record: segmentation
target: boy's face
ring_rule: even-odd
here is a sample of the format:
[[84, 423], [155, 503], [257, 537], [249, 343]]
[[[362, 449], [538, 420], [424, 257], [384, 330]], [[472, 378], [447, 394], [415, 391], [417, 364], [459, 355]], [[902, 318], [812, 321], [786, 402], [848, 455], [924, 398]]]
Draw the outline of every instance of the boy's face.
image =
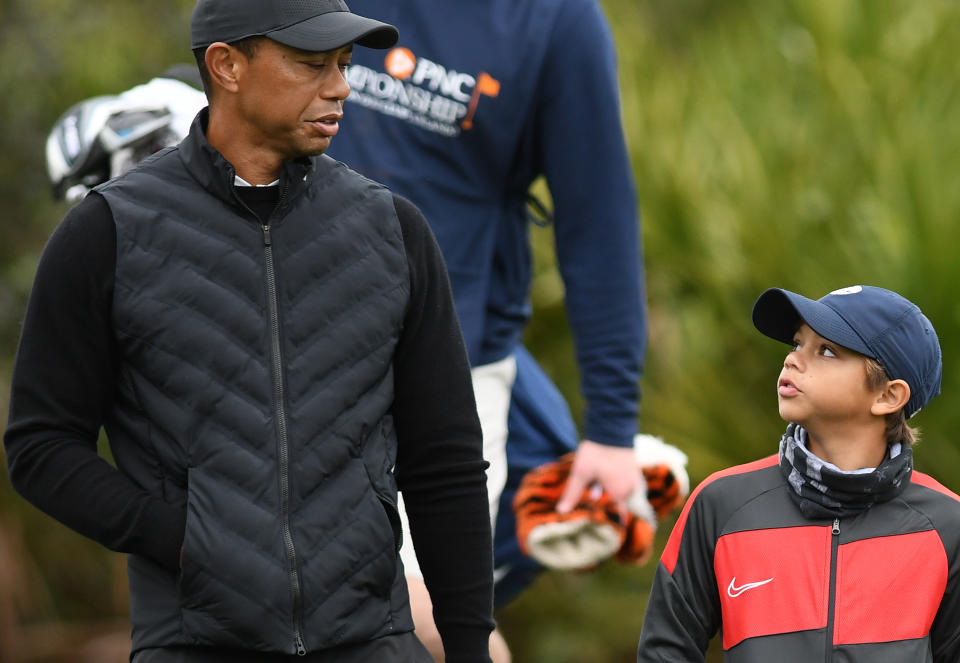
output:
[[804, 323], [799, 328], [794, 337], [794, 349], [786, 356], [778, 382], [778, 400], [780, 416], [785, 420], [799, 424], [816, 437], [820, 434], [839, 432], [850, 425], [862, 425], [874, 420], [871, 408], [883, 389], [870, 390], [867, 383], [866, 360], [862, 355], [823, 338]]

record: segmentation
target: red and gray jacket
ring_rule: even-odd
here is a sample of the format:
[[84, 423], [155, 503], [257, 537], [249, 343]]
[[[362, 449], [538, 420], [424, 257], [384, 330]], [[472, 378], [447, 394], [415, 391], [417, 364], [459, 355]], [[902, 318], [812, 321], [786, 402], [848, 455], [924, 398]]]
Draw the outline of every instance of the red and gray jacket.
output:
[[809, 663], [822, 660], [849, 663], [955, 662], [960, 660], [960, 498], [927, 475], [915, 472], [900, 495], [847, 518], [808, 520], [792, 500], [775, 456], [713, 474], [693, 492], [675, 526], [656, 571], [638, 650], [638, 663], [703, 661], [710, 640], [719, 629], [726, 663]]

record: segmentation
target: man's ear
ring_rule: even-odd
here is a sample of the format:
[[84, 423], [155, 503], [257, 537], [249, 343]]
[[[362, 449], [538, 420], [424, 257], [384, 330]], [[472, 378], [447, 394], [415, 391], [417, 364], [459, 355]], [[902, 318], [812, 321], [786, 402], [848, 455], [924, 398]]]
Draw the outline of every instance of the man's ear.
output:
[[871, 413], [875, 415], [884, 415], [896, 412], [904, 407], [910, 399], [910, 386], [902, 379], [888, 381], [883, 389], [879, 394], [871, 409]]
[[223, 42], [215, 42], [208, 47], [205, 53], [205, 62], [213, 88], [222, 88], [230, 92], [236, 92], [238, 88], [238, 81], [246, 62], [245, 56], [235, 48]]

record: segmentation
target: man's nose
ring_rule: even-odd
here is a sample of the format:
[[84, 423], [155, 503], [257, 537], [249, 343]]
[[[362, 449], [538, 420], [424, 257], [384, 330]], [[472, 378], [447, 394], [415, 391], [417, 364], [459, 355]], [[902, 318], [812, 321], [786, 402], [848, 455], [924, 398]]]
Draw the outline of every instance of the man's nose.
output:
[[346, 77], [346, 72], [342, 71], [337, 68], [336, 78], [331, 84], [327, 91], [327, 98], [333, 98], [341, 100], [345, 100], [349, 96], [351, 89]]

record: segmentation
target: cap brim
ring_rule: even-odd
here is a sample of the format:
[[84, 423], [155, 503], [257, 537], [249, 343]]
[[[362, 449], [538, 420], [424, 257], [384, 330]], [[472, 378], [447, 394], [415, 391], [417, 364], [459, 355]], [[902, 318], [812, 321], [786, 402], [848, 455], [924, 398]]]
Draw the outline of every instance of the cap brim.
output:
[[874, 353], [861, 338], [834, 309], [825, 304], [779, 288], [772, 288], [761, 294], [754, 305], [752, 316], [755, 327], [762, 333], [774, 339], [792, 345], [795, 333], [801, 322], [805, 322], [811, 329], [824, 338], [847, 348], [868, 356], [873, 357]]
[[285, 28], [266, 33], [264, 36], [283, 44], [303, 50], [320, 52], [331, 51], [353, 43], [372, 48], [385, 49], [395, 45], [399, 37], [397, 29], [391, 25], [344, 11], [335, 11], [322, 14]]

